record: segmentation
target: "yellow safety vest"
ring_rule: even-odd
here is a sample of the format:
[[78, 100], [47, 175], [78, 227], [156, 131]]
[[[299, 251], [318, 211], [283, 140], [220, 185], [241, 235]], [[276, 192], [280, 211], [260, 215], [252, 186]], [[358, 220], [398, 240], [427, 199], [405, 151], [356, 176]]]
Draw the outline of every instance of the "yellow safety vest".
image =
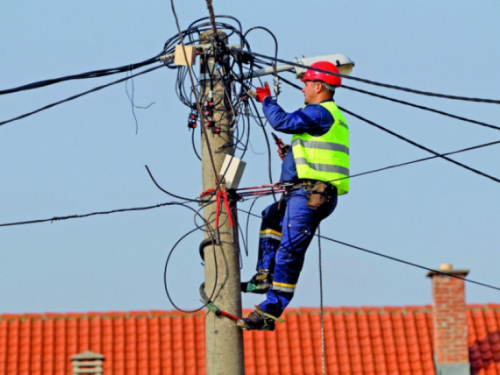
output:
[[334, 119], [334, 123], [326, 134], [319, 136], [313, 136], [307, 133], [295, 134], [292, 138], [292, 150], [299, 179], [309, 179], [318, 180], [331, 183], [336, 186], [339, 195], [348, 193], [349, 189], [349, 170], [349, 132], [347, 122], [341, 112], [333, 101], [327, 101], [319, 104], [330, 112]]

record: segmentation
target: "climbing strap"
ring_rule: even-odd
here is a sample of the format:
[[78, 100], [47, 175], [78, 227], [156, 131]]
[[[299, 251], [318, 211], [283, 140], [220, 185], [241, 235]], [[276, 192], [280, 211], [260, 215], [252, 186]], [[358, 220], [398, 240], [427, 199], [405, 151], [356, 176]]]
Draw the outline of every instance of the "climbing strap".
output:
[[280, 323], [286, 322], [285, 321], [285, 320], [274, 316], [269, 314], [265, 312], [258, 306], [257, 305], [255, 311], [264, 317], [266, 317], [276, 321]]

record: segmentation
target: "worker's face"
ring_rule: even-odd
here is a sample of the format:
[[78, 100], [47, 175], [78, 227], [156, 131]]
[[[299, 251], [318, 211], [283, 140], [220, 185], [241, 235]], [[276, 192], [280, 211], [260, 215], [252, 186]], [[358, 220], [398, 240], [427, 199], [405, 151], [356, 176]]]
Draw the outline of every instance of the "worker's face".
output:
[[322, 89], [322, 85], [321, 82], [315, 81], [306, 81], [302, 91], [304, 94], [304, 101], [306, 105], [316, 103], [317, 101], [317, 97], [319, 93]]

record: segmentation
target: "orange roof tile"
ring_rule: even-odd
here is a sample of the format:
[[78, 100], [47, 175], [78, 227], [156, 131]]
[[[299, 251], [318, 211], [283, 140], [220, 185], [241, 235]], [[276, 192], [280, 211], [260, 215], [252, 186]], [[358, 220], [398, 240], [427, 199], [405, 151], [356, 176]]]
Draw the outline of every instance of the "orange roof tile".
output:
[[[204, 313], [184, 314], [177, 311], [137, 311], [130, 312], [47, 314], [0, 314], [0, 374], [71, 374], [72, 368], [69, 357], [74, 354], [89, 350], [105, 354], [104, 373], [118, 375], [162, 374], [205, 374], [205, 324]], [[327, 369], [329, 375], [344, 374], [434, 374], [432, 339], [432, 306], [326, 308], [324, 317]], [[318, 374], [322, 373], [320, 319], [319, 310], [313, 307], [285, 311], [286, 322], [278, 325], [276, 332], [248, 332], [244, 333], [246, 374], [272, 375], [281, 374]], [[500, 305], [468, 305], [469, 343], [472, 374], [500, 374]]]

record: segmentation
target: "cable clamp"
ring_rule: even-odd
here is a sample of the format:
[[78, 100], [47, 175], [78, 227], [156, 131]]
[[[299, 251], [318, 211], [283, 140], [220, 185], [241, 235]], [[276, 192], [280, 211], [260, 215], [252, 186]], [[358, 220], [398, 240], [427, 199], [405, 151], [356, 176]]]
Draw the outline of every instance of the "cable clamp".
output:
[[199, 290], [202, 301], [208, 309], [209, 311], [213, 312], [216, 316], [220, 317], [223, 316], [232, 320], [236, 323], [239, 319], [239, 318], [231, 314], [221, 310], [210, 300], [206, 294], [204, 288], [206, 283], [202, 283], [200, 286]]

